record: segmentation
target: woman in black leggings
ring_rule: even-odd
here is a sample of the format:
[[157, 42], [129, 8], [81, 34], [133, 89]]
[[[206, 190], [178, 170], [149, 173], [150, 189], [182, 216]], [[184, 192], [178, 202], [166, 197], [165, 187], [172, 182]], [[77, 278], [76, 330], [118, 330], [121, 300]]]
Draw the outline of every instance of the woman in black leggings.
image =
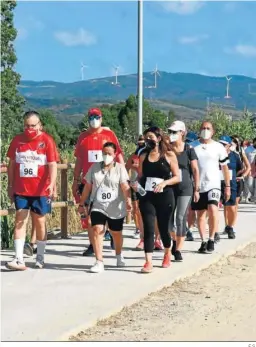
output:
[[[150, 150], [140, 156], [139, 176], [141, 177], [140, 182], [143, 187], [146, 191], [146, 195], [140, 197], [139, 204], [140, 209], [144, 226], [144, 248], [146, 261], [144, 266], [141, 271], [145, 273], [151, 272], [153, 268], [152, 261], [152, 257], [154, 246], [155, 217], [157, 220], [160, 234], [164, 247], [164, 258], [162, 263], [162, 267], [166, 268], [170, 266], [171, 258], [170, 252], [171, 240], [168, 227], [170, 218], [174, 207], [174, 198], [173, 191], [171, 186], [180, 182], [178, 164], [176, 156], [173, 152], [168, 151], [168, 144], [162, 130], [156, 127], [151, 127], [144, 132], [146, 144]], [[136, 190], [136, 184], [132, 187]]]

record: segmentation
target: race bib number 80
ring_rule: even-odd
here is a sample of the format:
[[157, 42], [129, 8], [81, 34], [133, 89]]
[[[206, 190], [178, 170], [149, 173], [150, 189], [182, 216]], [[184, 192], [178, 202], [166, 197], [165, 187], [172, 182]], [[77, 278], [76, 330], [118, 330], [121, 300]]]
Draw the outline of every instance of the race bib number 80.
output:
[[38, 165], [32, 164], [20, 164], [20, 177], [37, 177], [38, 175]]
[[109, 203], [113, 201], [117, 198], [117, 191], [114, 190], [109, 188], [104, 187], [100, 189], [99, 188], [97, 195], [97, 201], [101, 202], [102, 203]]
[[219, 202], [221, 197], [221, 191], [217, 189], [213, 189], [209, 191], [208, 194], [208, 201], [212, 201], [213, 200]]

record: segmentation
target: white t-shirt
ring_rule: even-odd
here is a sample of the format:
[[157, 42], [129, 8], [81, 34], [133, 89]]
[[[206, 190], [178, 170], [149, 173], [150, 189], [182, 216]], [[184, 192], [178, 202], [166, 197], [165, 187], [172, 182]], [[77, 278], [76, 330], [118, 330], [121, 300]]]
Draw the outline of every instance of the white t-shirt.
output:
[[221, 181], [220, 170], [219, 166], [227, 165], [229, 162], [228, 155], [223, 145], [215, 141], [213, 141], [208, 144], [201, 144], [195, 147], [194, 149], [198, 158], [198, 162], [200, 178], [200, 192], [207, 192], [213, 189], [221, 189]]

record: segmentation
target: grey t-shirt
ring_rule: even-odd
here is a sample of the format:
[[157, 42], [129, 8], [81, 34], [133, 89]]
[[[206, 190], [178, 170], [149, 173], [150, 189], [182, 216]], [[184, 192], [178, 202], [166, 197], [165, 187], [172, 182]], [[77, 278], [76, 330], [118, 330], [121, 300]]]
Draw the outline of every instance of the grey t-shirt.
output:
[[86, 181], [92, 185], [91, 201], [93, 199], [93, 204], [92, 211], [97, 211], [102, 213], [106, 215], [112, 219], [120, 219], [126, 217], [126, 202], [120, 184], [128, 182], [129, 178], [128, 174], [124, 165], [117, 163], [106, 173], [106, 171], [104, 171], [103, 164], [98, 162], [92, 165], [85, 177]]

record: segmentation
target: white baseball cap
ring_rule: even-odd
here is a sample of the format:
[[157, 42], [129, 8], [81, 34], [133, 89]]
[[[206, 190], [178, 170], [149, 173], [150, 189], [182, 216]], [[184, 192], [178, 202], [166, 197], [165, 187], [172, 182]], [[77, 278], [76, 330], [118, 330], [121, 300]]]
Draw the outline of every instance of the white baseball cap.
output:
[[186, 127], [184, 122], [180, 121], [174, 121], [168, 129], [168, 130], [175, 131], [181, 131], [186, 132]]

